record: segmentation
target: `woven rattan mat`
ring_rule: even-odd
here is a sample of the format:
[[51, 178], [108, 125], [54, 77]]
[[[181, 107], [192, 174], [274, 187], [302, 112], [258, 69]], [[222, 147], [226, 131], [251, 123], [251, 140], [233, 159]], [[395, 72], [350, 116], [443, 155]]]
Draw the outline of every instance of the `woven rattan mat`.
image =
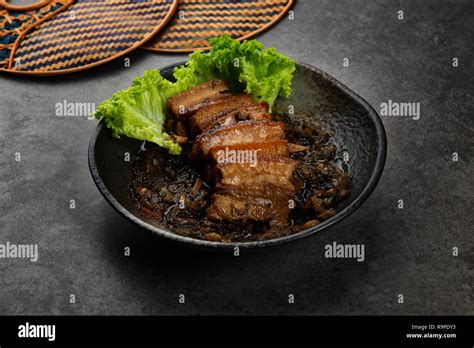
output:
[[119, 57], [139, 47], [162, 29], [172, 17], [177, 7], [177, 0], [63, 0], [41, 1], [35, 6], [14, 7], [4, 0], [0, 0], [0, 70], [23, 74], [50, 75], [74, 72], [93, 67]]
[[205, 50], [209, 48], [208, 38], [218, 36], [222, 34], [227, 34], [236, 39], [241, 40], [249, 38], [267, 29], [281, 19], [292, 6], [293, 0], [179, 0], [178, 9], [169, 24], [154, 38], [143, 47], [149, 50], [161, 52], [190, 52], [197, 49]]

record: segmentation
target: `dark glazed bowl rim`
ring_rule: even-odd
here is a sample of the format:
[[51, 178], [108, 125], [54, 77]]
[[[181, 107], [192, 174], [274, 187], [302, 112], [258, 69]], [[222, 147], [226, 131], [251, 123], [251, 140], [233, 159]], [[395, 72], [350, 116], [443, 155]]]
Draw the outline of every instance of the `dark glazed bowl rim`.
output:
[[[95, 158], [95, 146], [97, 138], [101, 131], [106, 129], [104, 119], [101, 120], [91, 138], [88, 149], [88, 162], [90, 171], [94, 181], [100, 192], [109, 203], [113, 207], [122, 215], [137, 225], [162, 237], [193, 246], [208, 249], [232, 249], [236, 247], [252, 249], [276, 245], [305, 237], [326, 229], [344, 219], [358, 209], [374, 190], [382, 174], [385, 163], [387, 147], [385, 130], [379, 116], [372, 106], [361, 97], [333, 77], [318, 69], [304, 63], [296, 62], [296, 64], [309, 70], [335, 85], [352, 99], [364, 107], [368, 112], [368, 114], [375, 127], [377, 147], [378, 151], [370, 179], [362, 191], [355, 199], [355, 200], [333, 217], [311, 228], [283, 237], [261, 241], [224, 243], [201, 240], [182, 236], [150, 224], [137, 217], [119, 203], [106, 187], [99, 174]], [[171, 69], [182, 65], [186, 62], [179, 62], [160, 69], [162, 71]]]

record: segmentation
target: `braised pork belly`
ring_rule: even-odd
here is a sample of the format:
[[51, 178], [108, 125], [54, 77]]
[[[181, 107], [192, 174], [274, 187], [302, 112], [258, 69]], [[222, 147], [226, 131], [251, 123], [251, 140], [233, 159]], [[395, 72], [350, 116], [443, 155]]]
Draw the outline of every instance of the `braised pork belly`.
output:
[[265, 120], [263, 121], [243, 121], [235, 124], [219, 127], [202, 134], [197, 137], [193, 147], [192, 154], [192, 158], [205, 158], [207, 155], [210, 149], [216, 146], [229, 146], [243, 144], [247, 144], [279, 140], [283, 140], [285, 136], [284, 130], [285, 124], [281, 122], [276, 122]]
[[228, 85], [222, 81], [211, 81], [194, 87], [171, 98], [168, 102], [168, 108], [179, 119], [185, 118], [189, 133], [195, 139], [191, 154], [192, 161], [203, 164], [204, 177], [216, 188], [206, 215], [210, 220], [219, 221], [223, 220], [232, 222], [244, 220], [285, 222], [288, 218], [290, 202], [294, 195], [295, 189], [291, 179], [298, 162], [289, 157], [288, 144], [285, 138], [285, 124], [281, 122], [273, 122], [266, 103], [255, 103], [249, 94], [228, 95]]
[[205, 105], [196, 110], [189, 118], [189, 125], [191, 133], [195, 135], [202, 133], [205, 130], [210, 127], [217, 121], [232, 112], [234, 112], [251, 105], [253, 102], [251, 96], [244, 94], [243, 94], [222, 98], [217, 102]]
[[[231, 156], [238, 156], [239, 152], [245, 154], [255, 153], [256, 152], [259, 156], [264, 155], [275, 155], [288, 156], [289, 152], [288, 143], [286, 140], [279, 140], [275, 141], [269, 141], [261, 143], [257, 143], [241, 144], [226, 146], [215, 146], [210, 149], [208, 156], [214, 163], [224, 163], [226, 159], [231, 159]], [[226, 162], [230, 162], [229, 160]]]
[[203, 106], [216, 102], [220, 99], [230, 95], [228, 82], [220, 80], [211, 80], [191, 88], [168, 99], [167, 104], [167, 110], [177, 118], [183, 118]]
[[170, 228], [178, 234], [195, 238], [221, 242], [262, 240], [281, 237], [309, 228], [335, 215], [335, 205], [349, 196], [349, 177], [337, 164], [337, 148], [328, 142], [331, 135], [310, 117], [303, 115], [273, 115], [269, 113], [269, 104], [262, 102], [255, 102], [251, 96], [243, 93], [234, 94], [226, 81], [216, 80], [200, 84], [170, 98], [167, 102], [167, 108], [172, 117], [167, 120], [166, 130], [183, 145], [184, 156], [171, 156], [153, 145], [141, 154], [136, 168], [133, 189], [141, 208], [140, 212], [147, 217], [160, 222], [164, 228]]
[[294, 187], [291, 181], [292, 176], [297, 164], [297, 161], [285, 156], [267, 156], [256, 156], [255, 161], [244, 159], [247, 163], [222, 163], [217, 165], [215, 169], [219, 179], [218, 182], [224, 185], [239, 186], [243, 186], [256, 188], [263, 184], [270, 184], [287, 189], [294, 190]]

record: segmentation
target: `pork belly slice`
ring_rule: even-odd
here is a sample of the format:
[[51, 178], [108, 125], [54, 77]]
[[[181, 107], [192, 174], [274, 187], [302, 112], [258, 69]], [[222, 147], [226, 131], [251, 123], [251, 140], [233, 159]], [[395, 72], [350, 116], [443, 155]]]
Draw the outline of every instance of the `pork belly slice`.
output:
[[209, 158], [215, 163], [223, 163], [223, 159], [227, 158], [228, 159], [232, 156], [236, 156], [240, 154], [243, 156], [249, 155], [249, 151], [257, 151], [257, 156], [270, 155], [274, 155], [289, 156], [288, 145], [287, 140], [277, 140], [261, 143], [239, 144], [228, 146], [215, 146], [209, 150]]
[[236, 116], [237, 120], [272, 120], [272, 115], [268, 112], [269, 108], [268, 103], [262, 102], [263, 103], [253, 104], [247, 107], [236, 112]]
[[198, 109], [204, 105], [217, 101], [222, 98], [230, 95], [230, 88], [227, 82], [222, 80], [212, 80], [192, 87], [187, 90], [169, 98], [167, 102], [167, 108], [170, 113], [177, 117], [182, 118]]
[[216, 179], [219, 180], [219, 177], [216, 178], [215, 167], [217, 164], [230, 163], [237, 163], [240, 161], [246, 161], [251, 164], [251, 161], [258, 161], [259, 156], [272, 155], [288, 156], [289, 154], [288, 148], [286, 140], [279, 140], [275, 141], [271, 141], [263, 143], [241, 144], [226, 146], [217, 146], [210, 149], [208, 156], [208, 163], [204, 166], [203, 175], [205, 179], [208, 183], [216, 183]]
[[204, 105], [199, 108], [190, 116], [189, 121], [190, 130], [193, 135], [199, 134], [209, 127], [218, 120], [232, 112], [244, 108], [253, 104], [253, 101], [251, 96], [247, 94], [240, 94], [238, 95], [225, 97], [220, 99], [214, 103]]
[[228, 113], [228, 114], [220, 118], [202, 132], [203, 133], [207, 133], [221, 127], [233, 125], [233, 124], [237, 123], [237, 120], [235, 116], [235, 113]]
[[285, 197], [286, 200], [289, 200], [293, 198], [295, 194], [294, 190], [282, 187], [276, 186], [271, 183], [264, 183], [261, 185], [256, 187], [254, 186], [241, 186], [225, 185], [221, 183], [216, 186], [216, 193], [223, 195], [228, 195], [239, 198], [252, 197], [256, 198], [261, 197], [267, 198], [278, 197]]
[[231, 196], [226, 196], [218, 194], [214, 194], [212, 197], [212, 204], [207, 210], [207, 217], [209, 220], [219, 222], [224, 221], [233, 222], [243, 220], [263, 221], [261, 222], [276, 220], [282, 223], [287, 223], [289, 213], [288, 202], [284, 201], [280, 199], [274, 200], [267, 198], [257, 198], [237, 199]]
[[299, 152], [308, 151], [309, 147], [307, 146], [302, 145], [293, 143], [288, 143], [288, 149], [290, 153], [291, 153]]
[[245, 121], [230, 125], [217, 128], [202, 134], [197, 138], [193, 146], [191, 158], [195, 160], [208, 155], [209, 150], [213, 147], [218, 146], [228, 146], [240, 144], [260, 143], [268, 141], [282, 140], [286, 137], [284, 131], [286, 125], [282, 122], [276, 122], [264, 120], [265, 121]]
[[232, 187], [227, 187], [226, 189], [222, 189], [213, 195], [211, 204], [207, 211], [207, 215], [208, 219], [218, 222], [224, 221], [233, 222], [245, 220], [249, 220], [265, 222], [270, 221], [277, 224], [286, 224], [290, 211], [290, 201], [293, 197], [291, 192], [276, 188], [268, 187], [263, 191], [259, 192], [250, 188], [245, 189]]
[[[298, 163], [297, 161], [286, 156], [276, 155], [261, 155], [255, 154], [242, 155], [240, 159], [235, 158], [241, 163], [220, 163], [215, 168], [218, 185], [252, 187], [254, 190], [266, 184], [294, 191], [294, 186], [291, 180], [294, 171]], [[227, 158], [227, 160], [232, 160], [232, 158]]]
[[224, 116], [220, 118], [201, 132], [204, 133], [208, 132], [216, 128], [221, 127], [225, 125], [231, 125], [243, 120], [272, 120], [272, 115], [268, 113], [268, 103], [261, 103], [259, 104], [254, 104], [244, 108], [228, 113]]

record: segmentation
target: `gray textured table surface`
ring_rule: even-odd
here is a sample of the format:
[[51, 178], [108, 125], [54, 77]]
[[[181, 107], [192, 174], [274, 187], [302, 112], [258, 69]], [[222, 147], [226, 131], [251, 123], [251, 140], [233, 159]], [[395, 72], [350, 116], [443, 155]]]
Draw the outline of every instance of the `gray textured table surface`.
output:
[[[359, 210], [336, 226], [318, 235], [280, 247], [237, 257], [202, 253], [168, 243], [134, 226], [116, 213], [104, 200], [93, 183], [87, 165], [88, 142], [97, 122], [83, 117], [55, 117], [55, 104], [61, 101], [98, 103], [116, 90], [128, 86], [132, 78], [150, 68], [158, 68], [183, 59], [184, 55], [160, 55], [142, 51], [130, 55], [131, 68], [124, 68], [122, 60], [74, 75], [52, 78], [22, 78], [5, 75], [0, 76], [0, 131], [1, 153], [0, 180], [0, 242], [39, 244], [39, 259], [36, 263], [21, 259], [0, 259], [0, 314], [349, 314], [473, 314], [473, 174], [472, 157], [474, 69], [472, 64], [474, 7], [470, 1], [368, 1], [356, 0], [318, 1], [300, 0], [295, 7], [295, 20], [286, 19], [258, 39], [297, 59], [323, 69], [365, 98], [379, 111], [381, 103], [389, 100], [421, 103], [421, 119], [383, 117], [388, 137], [388, 156], [385, 171], [375, 192]], [[324, 257], [324, 246], [334, 242], [365, 244], [366, 260], [360, 263], [350, 259], [328, 259]], [[186, 294], [186, 304], [178, 304], [178, 294]], [[295, 294], [295, 304], [288, 304], [289, 293]], [[458, 68], [451, 66], [454, 56], [460, 60]], [[131, 247], [131, 257], [125, 257], [122, 250]], [[397, 207], [398, 199], [404, 200], [404, 210]], [[398, 20], [398, 10], [404, 11], [404, 20]], [[76, 200], [76, 209], [70, 209], [70, 199]], [[70, 304], [70, 293], [76, 296], [76, 304]], [[453, 152], [459, 153], [459, 161], [452, 161]], [[16, 152], [21, 153], [21, 162], [14, 161]], [[349, 58], [349, 67], [343, 67], [343, 58]], [[398, 303], [398, 294], [403, 294], [405, 303]], [[459, 248], [459, 256], [453, 256], [453, 247]]]

